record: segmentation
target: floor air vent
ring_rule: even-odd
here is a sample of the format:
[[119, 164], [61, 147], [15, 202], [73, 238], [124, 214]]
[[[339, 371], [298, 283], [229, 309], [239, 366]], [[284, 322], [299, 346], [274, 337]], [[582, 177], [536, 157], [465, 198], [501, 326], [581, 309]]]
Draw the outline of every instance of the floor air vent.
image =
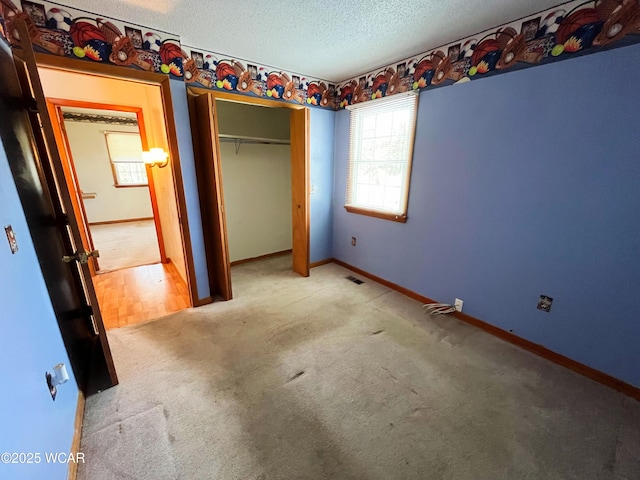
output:
[[345, 278], [359, 285], [365, 282], [355, 277], [351, 276], [348, 276]]

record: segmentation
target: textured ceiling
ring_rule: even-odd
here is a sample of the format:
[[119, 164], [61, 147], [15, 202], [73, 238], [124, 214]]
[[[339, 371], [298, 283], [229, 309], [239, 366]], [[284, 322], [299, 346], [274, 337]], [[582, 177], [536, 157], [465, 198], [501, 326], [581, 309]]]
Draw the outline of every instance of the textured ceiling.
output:
[[344, 1], [332, 0], [275, 0], [270, 2], [262, 0], [223, 1], [213, 0], [60, 0], [63, 4], [180, 35], [183, 44], [335, 82], [345, 80], [367, 71], [422, 52], [559, 4], [561, 0], [407, 0], [387, 0], [383, 1], [359, 0]]

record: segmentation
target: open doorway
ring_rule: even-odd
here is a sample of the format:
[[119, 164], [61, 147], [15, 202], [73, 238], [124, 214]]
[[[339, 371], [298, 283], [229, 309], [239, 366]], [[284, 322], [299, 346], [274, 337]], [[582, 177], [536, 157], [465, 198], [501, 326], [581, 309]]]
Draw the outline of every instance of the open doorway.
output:
[[91, 249], [100, 251], [100, 257], [95, 259], [96, 273], [104, 273], [117, 270], [162, 262], [164, 251], [158, 219], [154, 215], [154, 197], [150, 195], [149, 182], [142, 156], [143, 149], [136, 112], [62, 106], [56, 105], [58, 117], [62, 119], [61, 128], [64, 142], [68, 147], [69, 170], [74, 173], [79, 191], [79, 205], [86, 222]]
[[163, 98], [158, 85], [41, 67], [39, 70], [57, 144], [65, 172], [66, 186], [71, 193], [74, 206], [73, 212], [81, 228], [83, 246], [87, 251], [100, 250], [100, 257], [90, 263], [91, 274], [104, 324], [107, 330], [154, 319], [193, 306], [185, 243], [181, 226], [174, 168], [170, 161], [151, 165], [142, 163], [141, 152], [157, 148], [169, 153], [170, 147], [166, 128]]
[[[223, 162], [222, 145], [226, 144], [237, 153], [243, 148], [255, 145], [267, 145], [281, 148], [288, 144], [289, 159], [288, 176], [286, 170], [277, 182], [280, 187], [275, 194], [289, 195], [289, 222], [285, 218], [285, 202], [275, 202], [283, 216], [277, 218], [282, 228], [273, 228], [260, 221], [252, 211], [262, 209], [261, 188], [265, 187], [268, 178], [246, 169], [257, 168], [246, 163], [243, 175], [240, 165], [228, 166], [226, 170], [234, 169], [241, 170], [235, 173], [238, 182], [245, 182], [248, 178], [253, 178], [253, 186], [243, 185], [244, 196], [252, 197], [252, 203], [241, 197], [232, 210], [239, 212], [255, 226], [262, 224], [263, 228], [252, 228], [246, 235], [257, 237], [249, 240], [238, 230], [238, 242], [242, 242], [244, 251], [237, 246], [234, 254], [239, 260], [256, 258], [247, 247], [249, 242], [256, 252], [264, 251], [258, 257], [285, 252], [290, 244], [292, 271], [303, 276], [309, 276], [310, 235], [309, 230], [309, 110], [302, 105], [252, 98], [245, 98], [223, 92], [217, 92], [195, 87], [189, 87], [189, 101], [194, 149], [196, 153], [196, 167], [203, 224], [205, 228], [205, 244], [209, 269], [211, 292], [225, 300], [233, 298], [232, 292], [229, 226], [229, 212], [226, 200]], [[281, 243], [286, 250], [279, 250], [277, 241], [269, 248], [261, 239], [267, 231], [276, 239], [283, 233], [290, 236], [290, 242]], [[284, 111], [274, 117], [268, 113], [273, 110]], [[237, 104], [250, 109], [246, 111], [237, 109]], [[232, 153], [224, 156], [233, 163]], [[288, 139], [281, 131], [289, 129]], [[226, 121], [220, 113], [227, 110]], [[254, 121], [259, 125], [252, 129], [250, 125]], [[276, 127], [276, 132], [270, 131], [272, 126]], [[269, 125], [272, 120], [278, 125]], [[222, 128], [229, 128], [226, 133]]]

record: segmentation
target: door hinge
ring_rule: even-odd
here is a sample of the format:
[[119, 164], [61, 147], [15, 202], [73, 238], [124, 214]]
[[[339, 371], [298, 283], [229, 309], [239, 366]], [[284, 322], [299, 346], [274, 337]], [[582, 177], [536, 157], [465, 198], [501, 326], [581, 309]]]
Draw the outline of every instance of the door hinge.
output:
[[38, 112], [37, 103], [36, 99], [32, 97], [14, 96], [4, 95], [0, 95], [0, 97], [3, 101], [6, 106], [15, 109], [26, 110], [30, 112], [36, 113]]
[[83, 308], [83, 316], [93, 316], [94, 314], [94, 310], [92, 305], [85, 305]]
[[84, 318], [89, 319], [89, 325], [91, 332], [94, 336], [98, 336], [99, 332], [96, 323], [94, 310], [92, 305], [85, 305], [81, 310]]
[[62, 261], [66, 263], [70, 263], [76, 261], [81, 264], [87, 264], [90, 257], [99, 258], [100, 256], [98, 249], [93, 251], [89, 251], [77, 252], [73, 255], [66, 255], [62, 257]]
[[34, 113], [39, 113], [38, 105], [36, 99], [32, 97], [27, 97], [24, 99], [24, 103], [25, 107], [29, 112]]

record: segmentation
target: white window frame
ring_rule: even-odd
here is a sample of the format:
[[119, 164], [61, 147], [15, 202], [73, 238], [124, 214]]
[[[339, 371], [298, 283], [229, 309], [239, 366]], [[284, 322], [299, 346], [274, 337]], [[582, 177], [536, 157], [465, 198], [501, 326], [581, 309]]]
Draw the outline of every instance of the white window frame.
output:
[[[345, 209], [349, 212], [403, 223], [407, 221], [408, 203], [418, 105], [418, 92], [411, 91], [346, 107], [350, 112], [349, 152]], [[387, 171], [400, 168], [400, 174], [382, 173], [383, 177], [382, 183], [378, 172], [384, 172], [380, 167], [386, 167]], [[393, 160], [378, 157], [379, 153], [386, 146]], [[358, 182], [367, 177], [365, 170], [369, 170], [369, 182], [375, 177], [374, 183]], [[403, 120], [401, 111], [408, 110], [407, 118]], [[391, 131], [396, 124], [399, 128], [398, 134]], [[386, 193], [391, 190], [398, 192], [399, 187], [399, 193]], [[382, 195], [373, 192], [382, 190]], [[395, 148], [388, 143], [396, 143]], [[373, 129], [365, 127], [373, 125]], [[370, 120], [375, 117], [374, 123]], [[376, 146], [372, 147], [372, 141]]]
[[[117, 188], [125, 188], [148, 187], [148, 177], [145, 165], [142, 156], [142, 145], [140, 135], [138, 132], [105, 131], [105, 140], [107, 147], [109, 159], [114, 181], [114, 186]], [[127, 158], [118, 158], [117, 153], [113, 151], [113, 146], [110, 142], [110, 137], [123, 136], [129, 136], [127, 135], [136, 136], [140, 141], [139, 161], [137, 153], [129, 159]], [[118, 173], [117, 164], [126, 164], [128, 163], [137, 164], [139, 163], [143, 165], [146, 179], [146, 181], [141, 183], [123, 183]]]

